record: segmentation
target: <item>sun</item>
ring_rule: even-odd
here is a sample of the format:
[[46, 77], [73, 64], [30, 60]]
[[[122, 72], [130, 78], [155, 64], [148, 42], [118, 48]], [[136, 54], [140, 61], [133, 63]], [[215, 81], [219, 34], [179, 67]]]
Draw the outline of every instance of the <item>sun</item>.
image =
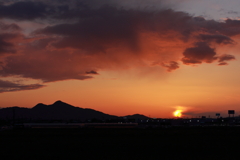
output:
[[173, 112], [173, 115], [176, 117], [181, 117], [182, 116], [182, 112], [181, 114], [182, 110], [177, 110]]

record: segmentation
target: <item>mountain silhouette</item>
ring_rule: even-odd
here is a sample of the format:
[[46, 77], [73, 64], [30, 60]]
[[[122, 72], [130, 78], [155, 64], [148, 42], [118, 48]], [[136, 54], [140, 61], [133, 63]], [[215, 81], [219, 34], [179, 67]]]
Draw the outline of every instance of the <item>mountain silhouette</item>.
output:
[[124, 116], [128, 119], [149, 119], [149, 117], [139, 114], [135, 114], [134, 115], [130, 115]]
[[[26, 108], [14, 107], [4, 108], [0, 109], [0, 119], [5, 119], [9, 120], [14, 119], [21, 119], [40, 120], [77, 120], [84, 121], [94, 119], [105, 120], [112, 119], [116, 119], [123, 118], [117, 116], [106, 114], [102, 112], [91, 109], [85, 108], [76, 107], [61, 101], [56, 101], [56, 102], [50, 105], [42, 104], [44, 103], [39, 103], [35, 106], [32, 108]], [[135, 114], [137, 115], [128, 116], [124, 116], [126, 117], [138, 119], [139, 117], [141, 118], [146, 116]]]

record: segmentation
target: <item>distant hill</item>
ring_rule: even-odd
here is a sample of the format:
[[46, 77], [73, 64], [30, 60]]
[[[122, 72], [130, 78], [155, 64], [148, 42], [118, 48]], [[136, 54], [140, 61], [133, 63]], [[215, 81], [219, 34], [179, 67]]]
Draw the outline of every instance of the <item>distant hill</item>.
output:
[[139, 114], [136, 114], [132, 115], [123, 116], [126, 117], [128, 119], [149, 119], [149, 117]]
[[[111, 119], [115, 119], [124, 118], [112, 115], [106, 114], [102, 112], [91, 109], [76, 107], [61, 101], [56, 101], [56, 102], [50, 105], [46, 105], [42, 103], [37, 104], [37, 105], [32, 108], [26, 108], [14, 107], [4, 108], [0, 109], [0, 119], [6, 119], [10, 120], [15, 118], [16, 119], [20, 119], [39, 120], [78, 120], [82, 121], [94, 119], [105, 120]], [[145, 116], [137, 114], [133, 115], [125, 116], [129, 119], [145, 119], [146, 116]]]

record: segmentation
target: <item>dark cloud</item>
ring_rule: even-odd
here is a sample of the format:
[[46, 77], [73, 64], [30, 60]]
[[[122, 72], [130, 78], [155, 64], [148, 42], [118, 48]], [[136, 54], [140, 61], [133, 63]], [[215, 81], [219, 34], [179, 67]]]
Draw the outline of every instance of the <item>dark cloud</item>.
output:
[[[116, 7], [108, 6], [104, 6], [96, 9], [84, 9], [77, 12], [71, 13], [71, 17], [79, 18], [76, 23], [65, 23], [54, 25], [35, 31], [35, 35], [58, 36], [58, 41], [54, 41], [52, 44], [53, 47], [61, 49], [66, 48], [71, 48], [82, 49], [91, 53], [98, 52], [105, 52], [110, 48], [118, 48], [124, 46], [134, 52], [139, 52], [141, 46], [139, 46], [140, 35], [143, 33], [153, 33], [168, 40], [173, 38], [172, 33], [176, 33], [174, 38], [180, 39], [186, 42], [192, 39], [192, 34], [205, 28], [212, 25], [213, 21], [207, 21], [201, 17], [193, 17], [186, 13], [182, 12], [176, 12], [170, 9], [157, 11], [135, 10], [120, 9]], [[221, 41], [218, 37], [205, 37], [204, 38], [210, 40], [215, 40], [218, 42], [230, 43], [231, 41], [225, 37], [225, 39]], [[62, 15], [59, 15], [59, 19], [66, 17]]]
[[38, 84], [23, 85], [15, 83], [8, 81], [6, 81], [0, 80], [0, 93], [7, 92], [18, 91], [29, 90], [38, 89], [44, 87], [44, 85]]
[[[159, 61], [158, 66], [165, 67], [169, 72], [179, 68], [178, 60], [188, 65], [192, 64], [211, 63], [218, 60], [219, 65], [226, 65], [228, 60], [235, 60], [234, 56], [228, 55], [219, 56], [217, 52], [217, 47], [227, 45], [235, 45], [234, 36], [240, 35], [240, 21], [236, 20], [228, 19], [222, 22], [211, 20], [207, 20], [202, 17], [195, 17], [187, 13], [162, 8], [158, 10], [147, 9], [135, 7], [120, 7], [120, 2], [109, 0], [100, 1], [96, 0], [71, 0], [67, 1], [61, 0], [33, 0], [31, 1], [6, 1], [0, 5], [0, 18], [5, 19], [17, 20], [19, 25], [27, 27], [22, 29], [16, 24], [10, 24], [0, 23], [0, 54], [11, 53], [19, 53], [17, 54], [9, 54], [1, 60], [0, 76], [7, 77], [16, 75], [28, 78], [37, 79], [47, 82], [74, 79], [83, 80], [91, 78], [95, 74], [104, 70], [111, 70], [135, 68], [145, 66], [151, 66], [152, 62]], [[45, 27], [36, 29], [29, 35], [23, 36], [24, 31], [35, 27], [35, 21], [41, 22]], [[194, 46], [189, 47], [190, 43]]]
[[63, 23], [49, 26], [43, 29], [40, 29], [35, 32], [35, 35], [39, 35], [58, 36], [58, 40], [51, 44], [56, 48], [73, 48], [82, 49], [91, 52], [105, 52], [108, 48], [126, 46], [133, 51], [139, 51], [140, 47], [139, 44], [140, 34], [146, 32], [159, 34], [159, 37], [164, 37], [169, 39], [173, 38], [171, 33], [176, 32], [176, 38], [186, 42], [194, 40], [196, 33], [201, 32], [197, 37], [203, 42], [209, 43], [212, 42], [225, 45], [235, 43], [229, 36], [240, 34], [239, 25], [240, 21], [236, 20], [233, 21], [229, 19], [224, 22], [219, 22], [212, 20], [206, 20], [202, 17], [193, 17], [187, 13], [174, 11], [170, 9], [155, 11], [119, 8], [111, 6], [103, 6], [99, 8], [93, 9], [85, 5], [81, 4], [79, 8], [66, 9], [63, 13], [58, 15], [58, 19], [73, 18], [78, 20], [74, 23]]
[[227, 36], [232, 36], [239, 35], [240, 33], [240, 20], [236, 20], [229, 19], [225, 20], [225, 23], [223, 23], [222, 22], [221, 27], [219, 31], [223, 34]]
[[45, 54], [42, 54], [40, 50], [39, 52], [34, 53], [34, 54], [30, 52], [28, 56], [21, 56], [23, 55], [15, 56], [10, 56], [5, 59], [5, 65], [2, 66], [2, 70], [0, 70], [0, 75], [6, 77], [13, 75], [20, 75], [23, 77], [42, 80], [44, 82], [49, 82], [65, 80], [74, 79], [82, 80], [91, 78], [93, 78], [84, 72], [88, 69], [87, 64], [88, 63], [83, 60], [74, 59], [72, 55], [67, 55], [59, 53], [49, 52]]
[[50, 43], [55, 41], [58, 39], [54, 38], [44, 38], [40, 39], [34, 40], [34, 42], [32, 42], [30, 46], [31, 46], [32, 49], [40, 50], [44, 50], [48, 47]]
[[97, 74], [99, 73], [93, 70], [90, 71], [87, 71], [86, 74]]
[[4, 53], [15, 53], [16, 51], [15, 46], [13, 42], [11, 42], [11, 40], [19, 36], [18, 34], [14, 34], [13, 32], [13, 34], [9, 33], [2, 33], [4, 34], [0, 34], [0, 55]]
[[225, 25], [229, 27], [239, 27], [240, 25], [240, 20], [234, 20], [236, 19], [232, 20], [234, 19], [229, 19], [229, 18], [225, 20]]
[[41, 2], [23, 1], [19, 1], [21, 2], [11, 3], [8, 5], [2, 5], [0, 3], [0, 18], [9, 18], [19, 20], [32, 20], [38, 18], [44, 18], [52, 12], [51, 9], [51, 7]]
[[231, 60], [235, 60], [235, 57], [232, 55], [223, 55], [219, 57], [219, 62], [227, 61]]
[[[182, 34], [185, 41], [190, 37], [193, 32], [198, 31], [203, 31], [207, 33], [224, 35], [229, 36], [239, 34], [240, 31], [239, 26], [239, 20], [228, 19], [224, 22], [220, 22], [212, 20], [207, 20], [202, 17], [194, 17], [184, 12], [177, 12], [170, 9], [164, 9], [164, 5], [158, 6], [160, 9], [155, 9], [153, 10], [142, 7], [135, 7], [140, 5], [137, 1], [133, 1], [129, 2], [125, 1], [120, 2], [113, 0], [104, 0], [100, 1], [94, 0], [72, 0], [68, 1], [56, 0], [55, 1], [51, 0], [37, 0], [33, 1], [23, 0], [21, 1], [12, 1], [8, 3], [0, 4], [0, 17], [4, 18], [8, 18], [18, 20], [33, 20], [38, 18], [52, 20], [52, 19], [61, 20], [75, 19], [80, 21], [81, 24], [86, 22], [90, 23], [94, 23], [94, 21], [98, 20], [99, 24], [94, 27], [96, 27], [102, 23], [101, 18], [105, 20], [105, 22], [110, 22], [110, 20], [114, 22], [122, 21], [124, 23], [129, 22], [133, 22], [129, 24], [131, 25], [134, 23], [140, 25], [139, 27], [145, 29], [158, 31], [161, 30], [172, 30], [177, 31]], [[151, 6], [150, 3], [145, 3], [141, 0], [141, 4], [145, 4], [145, 6]], [[156, 2], [151, 1], [152, 5]], [[162, 4], [162, 1], [159, 1], [159, 4]], [[129, 21], [124, 21], [128, 19]], [[118, 25], [114, 26], [117, 27]]]
[[221, 62], [218, 64], [219, 66], [228, 65], [228, 63], [226, 62]]
[[6, 53], [15, 53], [16, 51], [14, 40], [19, 37], [21, 36], [19, 32], [21, 31], [20, 27], [18, 25], [14, 24], [7, 24], [0, 22], [0, 55]]
[[34, 0], [28, 1], [30, 0], [13, 1], [15, 0], [9, 1], [5, 0], [5, 2], [0, 3], [0, 18], [6, 18], [18, 20], [26, 20], [45, 19], [49, 19], [53, 18], [58, 19], [71, 19], [91, 16], [92, 12], [90, 11], [94, 8], [98, 8], [102, 6], [103, 5], [114, 5], [118, 4], [113, 2], [115, 1], [109, 0], [102, 0], [101, 2], [93, 0], [72, 0], [68, 1], [60, 0]]
[[20, 31], [21, 29], [18, 25], [14, 24], [6, 24], [2, 22], [0, 22], [0, 29], [3, 31], [11, 31], [15, 32], [16, 31]]
[[190, 64], [200, 64], [204, 62], [209, 63], [210, 63], [217, 59], [215, 49], [210, 47], [207, 43], [203, 42], [197, 42], [194, 47], [188, 48], [183, 52], [184, 57], [182, 58], [182, 62], [185, 64], [189, 65]]
[[15, 53], [16, 51], [14, 48], [14, 44], [9, 42], [7, 42], [2, 39], [2, 35], [0, 35], [0, 55], [3, 53]]
[[172, 61], [168, 63], [162, 63], [162, 66], [168, 69], [166, 70], [169, 72], [170, 72], [179, 68], [179, 66], [178, 62]]
[[132, 50], [139, 50], [138, 41], [139, 38], [137, 33], [138, 29], [135, 18], [138, 19], [138, 13], [134, 19], [134, 13], [130, 13], [133, 11], [119, 10], [117, 8], [105, 6], [101, 8], [96, 11], [92, 11], [89, 13], [89, 17], [85, 18], [76, 23], [72, 24], [61, 24], [53, 26], [50, 26], [36, 32], [34, 32], [38, 34], [51, 35], [59, 36], [59, 40], [51, 44], [57, 48], [68, 48], [68, 47], [72, 48], [83, 49], [92, 53], [97, 52], [105, 52], [108, 48], [126, 46]]
[[231, 38], [223, 35], [214, 35], [200, 34], [199, 37], [202, 41], [207, 42], [214, 42], [220, 44], [233, 44], [234, 42]]
[[234, 57], [236, 56], [230, 55], [225, 54], [225, 55], [220, 56], [218, 61], [219, 63], [219, 65], [226, 65], [229, 64], [225, 61], [229, 61], [237, 59]]
[[238, 12], [236, 11], [229, 11], [226, 13], [231, 14], [238, 14]]
[[216, 60], [218, 60], [220, 66], [221, 65], [225, 65], [229, 64], [225, 61], [235, 60], [235, 57], [232, 55], [228, 55], [226, 54], [219, 56], [216, 55], [215, 49], [210, 47], [208, 43], [204, 42], [197, 42], [196, 44], [195, 42], [195, 47], [189, 48], [186, 49], [183, 54], [185, 56], [182, 58], [182, 62], [187, 65], [196, 64], [200, 64], [204, 62], [207, 63], [211, 63]]

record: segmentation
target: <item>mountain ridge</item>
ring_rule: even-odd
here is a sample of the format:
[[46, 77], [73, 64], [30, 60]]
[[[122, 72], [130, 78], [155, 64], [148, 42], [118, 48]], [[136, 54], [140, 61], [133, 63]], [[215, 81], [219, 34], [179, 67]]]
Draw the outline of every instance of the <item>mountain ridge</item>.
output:
[[117, 116], [108, 114], [89, 108], [83, 108], [74, 106], [59, 100], [52, 104], [48, 105], [42, 103], [38, 103], [38, 104], [31, 108], [18, 107], [14, 106], [15, 107], [1, 108], [0, 111], [0, 119], [14, 119], [12, 118], [19, 119], [41, 120], [62, 120], [66, 121], [73, 120], [84, 121], [94, 119], [103, 120], [116, 119], [120, 119], [124, 117], [128, 119], [140, 119], [140, 117], [145, 119], [147, 117], [146, 116], [138, 114], [131, 115], [125, 116]]

